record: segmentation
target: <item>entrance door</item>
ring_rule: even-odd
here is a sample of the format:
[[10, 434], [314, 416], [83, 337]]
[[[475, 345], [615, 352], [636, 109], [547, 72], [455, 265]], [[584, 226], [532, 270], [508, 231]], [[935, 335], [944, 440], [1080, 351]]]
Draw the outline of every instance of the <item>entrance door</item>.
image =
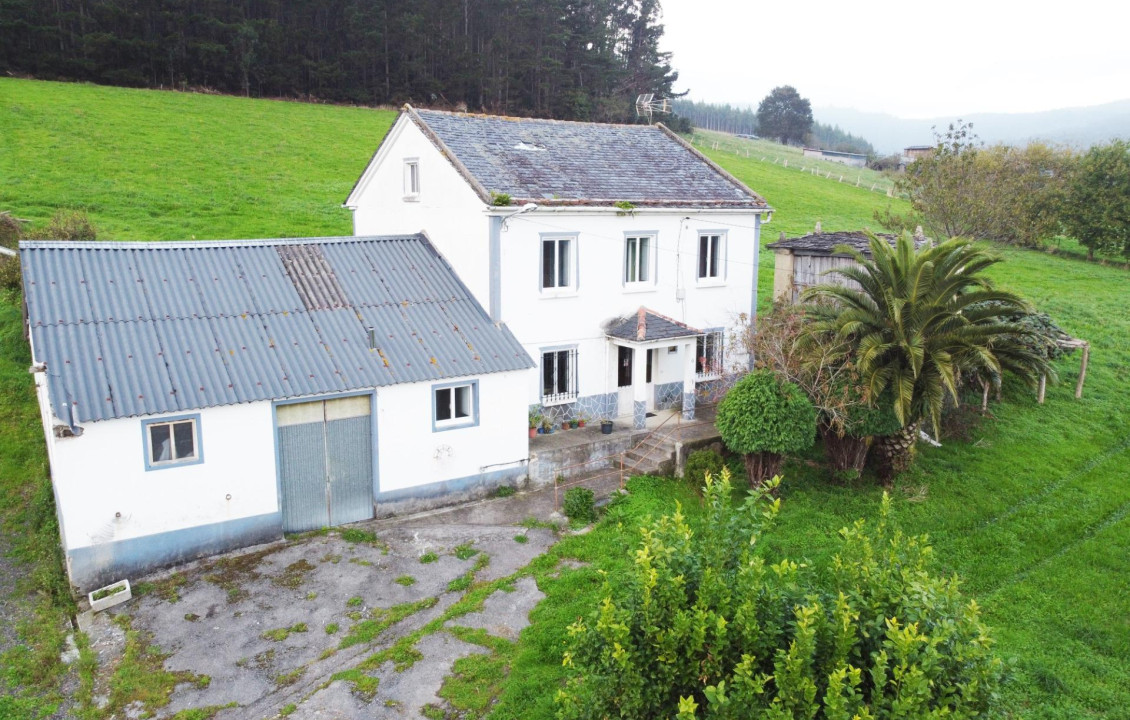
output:
[[277, 406], [276, 414], [282, 498], [283, 528], [285, 532], [298, 532], [368, 519], [373, 516], [373, 449], [371, 425], [372, 414], [371, 397], [367, 395]]
[[[621, 416], [634, 414], [634, 395], [632, 387], [633, 349], [628, 347], [618, 346], [617, 378], [618, 390], [618, 411]], [[652, 378], [655, 350], [649, 348], [646, 352], [646, 359], [645, 382], [647, 386], [646, 394], [647, 402], [646, 408], [650, 411], [654, 409]]]

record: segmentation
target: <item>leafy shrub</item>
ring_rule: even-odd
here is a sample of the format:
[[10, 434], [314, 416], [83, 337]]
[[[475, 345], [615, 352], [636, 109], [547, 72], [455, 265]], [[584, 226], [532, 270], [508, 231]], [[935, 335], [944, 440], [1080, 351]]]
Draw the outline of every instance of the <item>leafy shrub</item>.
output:
[[90, 241], [96, 239], [97, 232], [95, 227], [83, 210], [60, 209], [56, 211], [48, 225], [44, 228], [32, 233], [34, 237], [47, 240]]
[[720, 474], [724, 466], [724, 461], [720, 454], [710, 448], [689, 453], [684, 470], [684, 479], [696, 489], [702, 487], [706, 473], [716, 477]]
[[596, 521], [596, 513], [594, 505], [594, 494], [592, 490], [578, 486], [565, 491], [563, 512], [572, 522], [587, 524]]
[[729, 470], [704, 488], [705, 517], [700, 530], [690, 528], [680, 509], [641, 528], [641, 542], [625, 575], [607, 578], [600, 607], [568, 627], [569, 647], [562, 660], [569, 678], [557, 697], [560, 718], [780, 718], [869, 719], [944, 717], [982, 718], [994, 716], [1002, 670], [975, 603], [962, 598], [956, 578], [931, 575], [932, 551], [923, 537], [907, 537], [889, 525], [890, 499], [884, 498], [876, 524], [860, 521], [841, 531], [838, 552], [821, 567], [810, 568], [788, 559], [767, 559], [757, 542], [778, 511], [779, 501], [768, 498], [775, 481], [749, 495], [740, 507], [732, 504]]
[[811, 402], [795, 384], [778, 378], [771, 370], [755, 370], [736, 383], [718, 405], [716, 425], [723, 440], [730, 450], [744, 455], [747, 471], [751, 485], [757, 486], [764, 483], [777, 474], [784, 454], [797, 452], [811, 446], [816, 432], [816, 412]]

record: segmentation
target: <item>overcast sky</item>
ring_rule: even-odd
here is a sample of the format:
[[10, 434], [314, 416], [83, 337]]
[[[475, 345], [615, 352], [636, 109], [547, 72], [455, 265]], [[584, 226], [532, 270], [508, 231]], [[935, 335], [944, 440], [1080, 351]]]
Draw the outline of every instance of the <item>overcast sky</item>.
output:
[[976, 112], [1026, 112], [1099, 104], [1130, 97], [1130, 4], [1123, 0], [1072, 0], [1068, 2], [980, 0], [953, 0], [927, 3], [920, 0], [804, 0], [664, 0], [665, 49], [674, 53], [673, 62], [680, 75], [678, 90], [691, 90], [691, 99], [756, 105], [774, 86], [791, 84], [816, 107], [847, 107], [911, 118], [956, 116]]

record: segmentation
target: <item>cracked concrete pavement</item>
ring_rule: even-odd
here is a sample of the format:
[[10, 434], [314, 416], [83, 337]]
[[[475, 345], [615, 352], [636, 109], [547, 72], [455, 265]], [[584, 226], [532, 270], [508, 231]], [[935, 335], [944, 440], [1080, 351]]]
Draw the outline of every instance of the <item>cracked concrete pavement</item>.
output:
[[[165, 669], [210, 676], [208, 684], [181, 683], [155, 717], [168, 717], [183, 709], [238, 704], [217, 712], [215, 720], [268, 719], [286, 708], [296, 718], [419, 717], [423, 705], [440, 703], [437, 693], [457, 658], [490, 650], [461, 640], [446, 630], [453, 625], [482, 629], [501, 638], [515, 639], [528, 622], [529, 611], [544, 597], [531, 577], [519, 578], [509, 592], [498, 590], [486, 599], [483, 609], [448, 621], [442, 630], [424, 636], [414, 646], [419, 655], [411, 667], [397, 669], [390, 660], [366, 673], [379, 682], [372, 698], [355, 691], [349, 682], [331, 679], [442, 616], [464, 593], [447, 589], [450, 582], [477, 568], [476, 581], [489, 581], [510, 576], [547, 550], [557, 540], [553, 530], [506, 525], [449, 524], [453, 516], [436, 516], [431, 524], [380, 525], [377, 543], [348, 542], [336, 531], [213, 558], [148, 579], [157, 589], [95, 618], [90, 633], [97, 648], [116, 645], [110, 614], [127, 613], [135, 630], [151, 633], [151, 642], [167, 654]], [[343, 648], [341, 641], [355, 631], [381, 622], [390, 608], [416, 609], [365, 641]], [[455, 549], [469, 544], [478, 553], [460, 560]], [[420, 562], [427, 552], [439, 556], [432, 562]]]

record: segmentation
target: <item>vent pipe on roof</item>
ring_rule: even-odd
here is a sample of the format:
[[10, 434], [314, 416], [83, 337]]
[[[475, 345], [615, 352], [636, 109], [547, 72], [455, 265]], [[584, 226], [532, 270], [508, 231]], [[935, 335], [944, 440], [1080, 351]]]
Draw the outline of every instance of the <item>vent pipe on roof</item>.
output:
[[369, 350], [374, 350], [377, 348], [376, 339], [376, 333], [373, 327], [366, 327]]

